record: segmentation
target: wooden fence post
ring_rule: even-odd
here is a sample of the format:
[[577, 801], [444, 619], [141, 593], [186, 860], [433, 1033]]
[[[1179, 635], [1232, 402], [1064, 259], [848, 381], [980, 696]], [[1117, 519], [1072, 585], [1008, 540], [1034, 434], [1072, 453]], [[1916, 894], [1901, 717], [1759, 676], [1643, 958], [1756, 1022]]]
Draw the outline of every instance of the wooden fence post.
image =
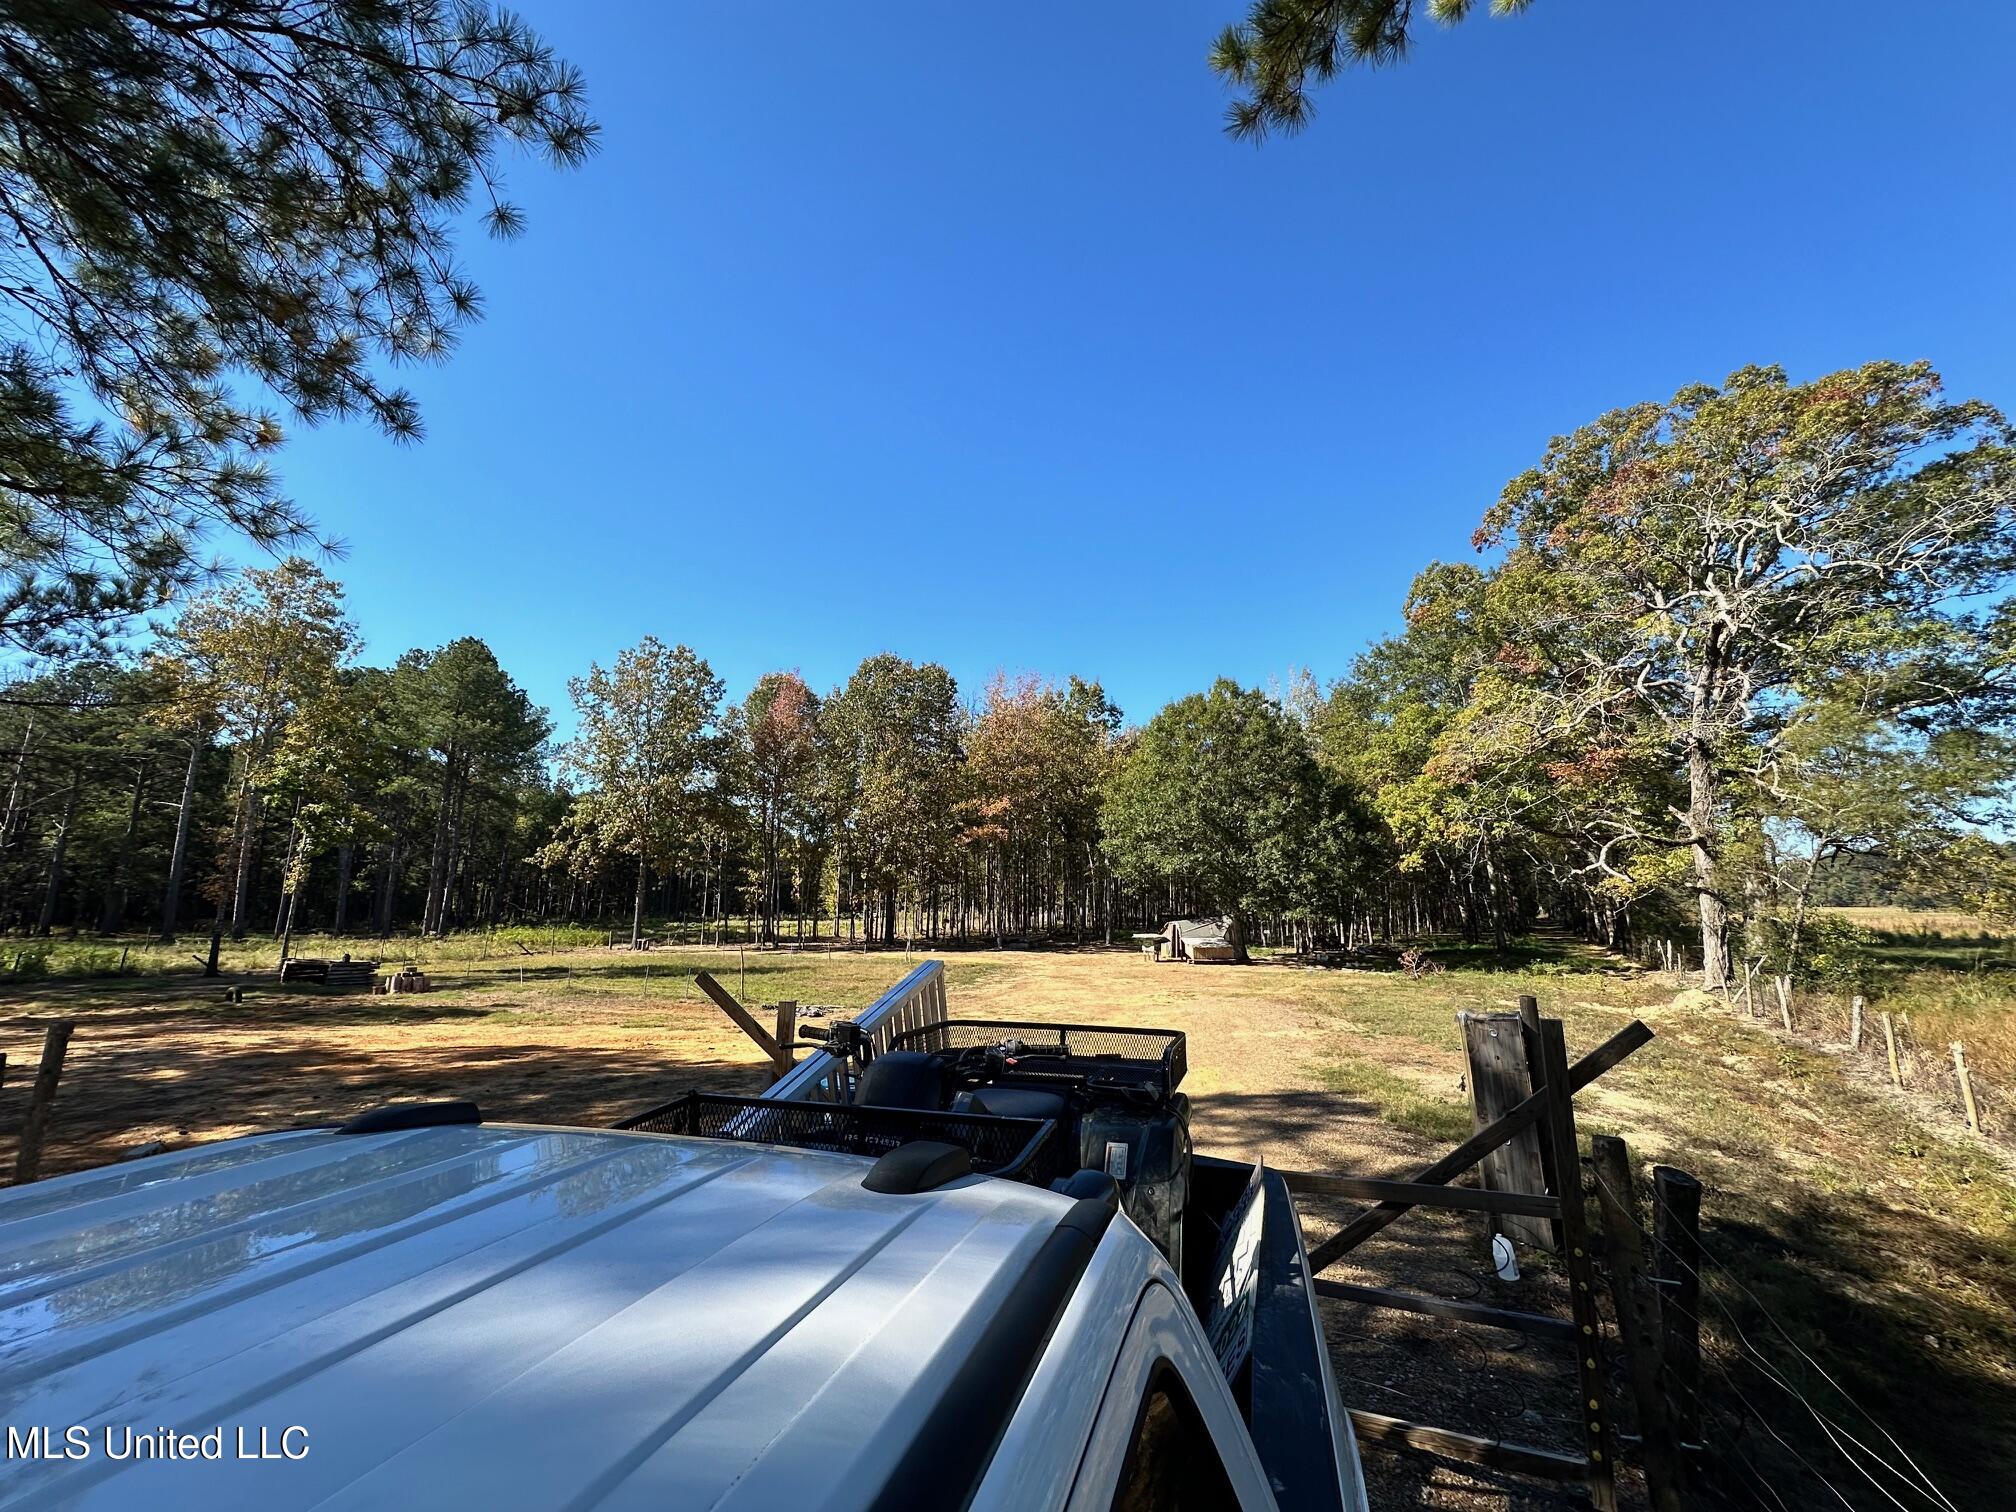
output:
[[1544, 1120], [1558, 1181], [1553, 1190], [1561, 1205], [1562, 1255], [1569, 1282], [1571, 1310], [1577, 1333], [1575, 1352], [1586, 1450], [1589, 1495], [1596, 1512], [1619, 1512], [1614, 1476], [1614, 1448], [1601, 1354], [1601, 1325], [1593, 1290], [1594, 1275], [1581, 1181], [1581, 1166], [1575, 1132], [1571, 1085], [1562, 1024], [1558, 1019], [1542, 1019], [1537, 1026], [1541, 1054], [1532, 1069], [1537, 1091], [1547, 1092]]
[[1901, 1090], [1902, 1086], [1902, 1079], [1892, 1014], [1886, 1010], [1880, 1015], [1885, 1037], [1889, 1071], [1893, 1086]]
[[[1517, 1001], [1528, 1084], [1536, 1090], [1542, 1085], [1542, 1053], [1539, 1005], [1535, 996], [1521, 995]], [[1560, 1189], [1554, 1152], [1550, 1138], [1537, 1129], [1534, 1138], [1538, 1144], [1543, 1182], [1541, 1190], [1559, 1194]], [[1563, 1244], [1562, 1223], [1554, 1219], [1549, 1226], [1553, 1250], [1559, 1251]]]
[[1863, 1038], [1865, 999], [1861, 994], [1855, 994], [1851, 1002], [1851, 1019], [1850, 1048], [1851, 1052], [1859, 1052]]
[[1700, 1443], [1700, 1390], [1701, 1358], [1699, 1337], [1700, 1273], [1705, 1258], [1699, 1238], [1700, 1183], [1688, 1173], [1669, 1166], [1655, 1166], [1652, 1173], [1654, 1197], [1654, 1274], [1661, 1284], [1659, 1310], [1664, 1387], [1677, 1439], [1684, 1454]]
[[780, 1079], [790, 1071], [795, 1063], [794, 1043], [796, 1035], [796, 1020], [798, 1008], [796, 1001], [788, 1000], [777, 1004], [775, 1022], [775, 1041], [779, 1051], [775, 1059], [776, 1077]]
[[74, 1029], [72, 1021], [58, 1021], [47, 1028], [40, 1062], [21, 1129], [15, 1174], [16, 1185], [36, 1180], [48, 1123], [69, 1041]]
[[1649, 1277], [1634, 1178], [1626, 1141], [1616, 1136], [1597, 1135], [1592, 1138], [1592, 1162], [1603, 1219], [1604, 1247], [1610, 1265], [1614, 1303], [1634, 1397], [1637, 1404], [1643, 1466], [1653, 1512], [1685, 1512], [1685, 1465], [1674, 1433], [1662, 1382], [1658, 1308]]
[[1791, 978], [1786, 975], [1780, 975], [1775, 980], [1776, 995], [1779, 1003], [1782, 1026], [1787, 1033], [1793, 1032], [1793, 1019], [1791, 1007]]
[[[1521, 1019], [1511, 1014], [1475, 1015], [1466, 1012], [1457, 1014], [1465, 1044], [1473, 1108], [1473, 1131], [1486, 1128], [1524, 1101], [1532, 1092]], [[1538, 1134], [1529, 1129], [1484, 1157], [1480, 1167], [1481, 1184], [1488, 1190], [1531, 1193], [1547, 1190]], [[1519, 1244], [1554, 1249], [1551, 1224], [1543, 1218], [1487, 1214], [1486, 1233], [1500, 1232]]]
[[780, 1067], [785, 1053], [779, 1044], [733, 995], [729, 994], [707, 971], [701, 970], [694, 974], [695, 983], [758, 1047], [774, 1068]]
[[1971, 1083], [1970, 1072], [1965, 1062], [1963, 1044], [1956, 1040], [1950, 1047], [1963, 1098], [1968, 1124], [1971, 1131], [1977, 1134], [1981, 1132], [1977, 1106]]

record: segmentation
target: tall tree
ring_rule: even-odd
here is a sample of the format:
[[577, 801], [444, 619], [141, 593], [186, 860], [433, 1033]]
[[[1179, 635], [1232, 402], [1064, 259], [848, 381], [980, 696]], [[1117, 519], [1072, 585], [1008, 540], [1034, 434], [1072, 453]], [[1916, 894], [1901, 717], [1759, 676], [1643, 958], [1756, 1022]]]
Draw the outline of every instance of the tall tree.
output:
[[506, 145], [531, 149], [558, 165], [579, 162], [595, 142], [578, 79], [515, 17], [478, 0], [237, 0], [18, 0], [0, 12], [0, 387], [0, 640], [40, 651], [166, 600], [204, 575], [203, 534], [222, 526], [270, 548], [303, 540], [310, 524], [282, 495], [266, 461], [282, 437], [277, 419], [248, 401], [243, 376], [262, 386], [304, 423], [361, 413], [395, 438], [420, 434], [414, 398], [383, 376], [392, 363], [441, 358], [479, 308], [478, 292], [453, 260], [453, 220], [475, 199], [493, 234], [516, 234], [524, 216], [503, 197], [498, 156]]
[[1995, 607], [2016, 564], [2016, 448], [2003, 417], [1982, 402], [1950, 402], [1927, 365], [1880, 362], [1795, 385], [1777, 368], [1744, 368], [1719, 387], [1691, 386], [1669, 401], [1618, 410], [1551, 444], [1539, 466], [1511, 482], [1479, 531], [1478, 545], [1510, 548], [1487, 590], [1492, 615], [1505, 629], [1505, 653], [1493, 661], [1491, 697], [1523, 711], [1506, 752], [1523, 757], [1540, 741], [1590, 755], [1652, 741], [1682, 774], [1686, 799], [1652, 821], [1626, 812], [1601, 821], [1623, 848], [1678, 850], [1689, 859], [1707, 985], [1725, 983], [1732, 888], [1724, 853], [1746, 826], [1798, 818], [1803, 732], [1830, 707], [1849, 706], [1887, 733], [1858, 747], [1909, 753], [1939, 734], [2005, 719], [2012, 666], [2007, 608]]
[[228, 894], [230, 927], [234, 937], [243, 935], [248, 918], [250, 876], [259, 834], [262, 790], [274, 773], [284, 731], [300, 711], [335, 692], [339, 670], [357, 649], [356, 632], [343, 614], [342, 589], [307, 560], [295, 556], [270, 569], [249, 569], [233, 584], [190, 603], [165, 634], [158, 665], [171, 684], [173, 705], [184, 710], [183, 724], [218, 728], [235, 743], [236, 773]]
[[742, 757], [740, 790], [753, 810], [760, 854], [759, 905], [762, 938], [776, 939], [783, 888], [791, 874], [787, 845], [802, 843], [817, 806], [819, 794], [820, 701], [796, 671], [765, 674], [752, 689], [740, 710], [735, 724]]
[[1027, 930], [1037, 910], [1062, 916], [1071, 910], [1073, 873], [1089, 886], [1097, 856], [1097, 802], [1118, 717], [1098, 685], [1074, 679], [1064, 689], [1031, 676], [1011, 679], [1002, 673], [991, 680], [966, 742], [967, 827], [963, 840], [986, 857], [983, 909], [998, 943], [1009, 930]]
[[828, 802], [845, 850], [845, 862], [880, 902], [882, 940], [896, 938], [899, 894], [921, 899], [949, 866], [958, 828], [957, 810], [962, 724], [956, 683], [947, 670], [935, 663], [914, 664], [888, 653], [864, 659], [846, 685], [827, 699], [822, 726], [827, 745]]
[[1173, 881], [1189, 885], [1206, 904], [1224, 912], [1237, 961], [1247, 961], [1249, 924], [1256, 912], [1292, 906], [1304, 888], [1312, 838], [1323, 820], [1321, 780], [1304, 732], [1266, 695], [1220, 678], [1207, 693], [1190, 695], [1165, 707], [1140, 731], [1117, 763], [1104, 793], [1105, 849], [1122, 875], [1137, 882]]
[[586, 676], [569, 680], [578, 722], [577, 735], [561, 749], [561, 769], [584, 788], [547, 853], [548, 861], [591, 872], [611, 856], [625, 857], [636, 865], [631, 944], [640, 943], [649, 870], [676, 860], [708, 792], [724, 686], [705, 661], [683, 645], [669, 647], [649, 636], [636, 647], [621, 652], [609, 670], [593, 664]]
[[473, 796], [477, 802], [498, 784], [525, 775], [543, 748], [551, 727], [543, 709], [538, 708], [502, 669], [489, 647], [477, 637], [462, 637], [433, 652], [412, 651], [403, 656], [393, 672], [392, 693], [397, 712], [414, 744], [439, 762], [435, 814], [421, 927], [425, 934], [445, 929], [451, 884], [459, 863]]

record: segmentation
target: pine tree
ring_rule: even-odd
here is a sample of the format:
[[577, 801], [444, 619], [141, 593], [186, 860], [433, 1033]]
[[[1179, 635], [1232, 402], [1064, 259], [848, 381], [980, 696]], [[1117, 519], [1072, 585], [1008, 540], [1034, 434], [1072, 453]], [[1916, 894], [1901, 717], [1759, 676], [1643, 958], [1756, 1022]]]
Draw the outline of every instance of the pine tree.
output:
[[561, 165], [581, 161], [595, 142], [578, 77], [511, 14], [471, 0], [245, 0], [195, 6], [174, 0], [16, 0], [0, 16], [0, 504], [0, 641], [42, 652], [78, 642], [127, 614], [161, 605], [205, 576], [204, 534], [222, 527], [272, 549], [305, 542], [313, 531], [269, 470], [281, 423], [248, 399], [248, 378], [304, 423], [360, 414], [395, 438], [421, 433], [413, 396], [383, 377], [389, 362], [440, 359], [480, 307], [479, 293], [453, 261], [454, 220], [474, 201], [493, 234], [515, 235], [525, 220], [502, 193], [499, 152], [526, 147]]

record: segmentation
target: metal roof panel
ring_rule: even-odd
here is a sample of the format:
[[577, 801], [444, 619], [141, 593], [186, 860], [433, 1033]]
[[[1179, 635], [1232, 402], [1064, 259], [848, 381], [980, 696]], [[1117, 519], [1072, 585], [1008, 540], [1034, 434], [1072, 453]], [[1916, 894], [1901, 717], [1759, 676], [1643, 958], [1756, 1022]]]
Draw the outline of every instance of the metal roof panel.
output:
[[[95, 1452], [86, 1461], [0, 1463], [0, 1507], [365, 1507], [412, 1500], [511, 1508], [760, 1505], [773, 1485], [874, 1489], [945, 1372], [1069, 1203], [1049, 1191], [977, 1177], [913, 1197], [863, 1191], [865, 1159], [724, 1142], [490, 1124], [339, 1138], [320, 1130], [259, 1137], [0, 1193], [0, 1416], [11, 1424], [89, 1425]], [[306, 1427], [311, 1451], [301, 1461], [125, 1462], [105, 1458], [101, 1431], [166, 1427], [234, 1432]]]

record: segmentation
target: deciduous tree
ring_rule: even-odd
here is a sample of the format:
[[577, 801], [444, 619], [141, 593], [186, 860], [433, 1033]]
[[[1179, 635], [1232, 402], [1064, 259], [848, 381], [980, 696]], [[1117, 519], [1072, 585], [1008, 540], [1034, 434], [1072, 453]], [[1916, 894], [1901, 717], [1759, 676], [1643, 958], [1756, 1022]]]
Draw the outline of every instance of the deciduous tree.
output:
[[1321, 781], [1304, 731], [1265, 695], [1220, 678], [1207, 693], [1190, 695], [1165, 707], [1141, 730], [1117, 762], [1104, 794], [1105, 849], [1123, 876], [1138, 881], [1185, 881], [1225, 915], [1237, 960], [1247, 961], [1247, 924], [1258, 911], [1290, 907], [1302, 900], [1312, 838], [1323, 821]]
[[881, 903], [883, 939], [895, 938], [899, 892], [918, 897], [948, 865], [957, 833], [962, 724], [955, 681], [943, 667], [931, 663], [914, 664], [885, 653], [864, 660], [845, 686], [827, 700], [824, 712], [829, 803], [850, 865]]
[[170, 686], [170, 709], [179, 708], [187, 727], [219, 729], [235, 743], [237, 769], [228, 893], [231, 932], [241, 937], [247, 925], [248, 888], [258, 832], [262, 791], [274, 772], [283, 734], [297, 714], [335, 692], [339, 671], [355, 652], [358, 637], [343, 613], [342, 589], [311, 563], [295, 556], [270, 569], [249, 569], [232, 584], [192, 602], [166, 631], [157, 665]]
[[610, 669], [592, 664], [589, 673], [568, 683], [578, 722], [577, 734], [561, 750], [561, 768], [583, 788], [546, 855], [549, 861], [590, 870], [611, 855], [631, 859], [636, 868], [631, 944], [639, 944], [649, 869], [675, 860], [709, 788], [723, 687], [706, 662], [684, 645], [668, 646], [650, 636], [619, 655]]
[[1489, 611], [1505, 633], [1488, 696], [1521, 714], [1497, 743], [1508, 758], [1551, 747], [1554, 761], [1581, 761], [1654, 742], [1685, 780], [1685, 800], [1654, 819], [1622, 811], [1597, 820], [1625, 849], [1679, 849], [1689, 858], [1707, 984], [1725, 982], [1732, 887], [1724, 852], [1748, 825], [1801, 818], [1805, 733], [1830, 707], [1856, 710], [1862, 759], [1887, 751], [1902, 760], [1939, 735], [2005, 717], [2010, 674], [2006, 614], [1993, 608], [2016, 565], [2016, 453], [2004, 418], [1982, 402], [1950, 401], [1926, 365], [1880, 362], [1795, 385], [1777, 368], [1744, 368], [1719, 387], [1692, 385], [1667, 402], [1620, 409], [1551, 444], [1538, 467], [1512, 481], [1478, 533], [1478, 545], [1509, 548], [1488, 586]]

